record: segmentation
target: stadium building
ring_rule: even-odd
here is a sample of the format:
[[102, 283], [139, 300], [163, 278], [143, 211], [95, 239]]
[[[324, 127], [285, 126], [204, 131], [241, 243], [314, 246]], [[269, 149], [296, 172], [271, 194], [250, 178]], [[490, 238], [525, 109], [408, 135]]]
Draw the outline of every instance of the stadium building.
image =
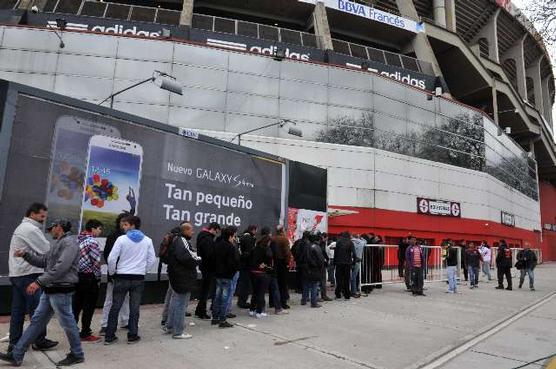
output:
[[347, 229], [357, 232], [374, 231], [391, 244], [410, 231], [431, 245], [446, 239], [496, 242], [503, 238], [516, 248], [528, 244], [543, 250], [544, 260], [556, 260], [556, 162], [552, 112], [555, 95], [553, 68], [544, 43], [531, 24], [509, 0], [321, 0], [160, 0], [96, 1], [84, 0], [3, 0], [0, 4], [0, 77], [97, 104], [111, 94], [160, 72], [170, 75], [184, 88], [181, 96], [145, 84], [113, 97], [113, 108], [229, 141], [239, 133], [256, 130], [240, 137], [242, 145], [328, 169], [328, 228], [332, 234]]

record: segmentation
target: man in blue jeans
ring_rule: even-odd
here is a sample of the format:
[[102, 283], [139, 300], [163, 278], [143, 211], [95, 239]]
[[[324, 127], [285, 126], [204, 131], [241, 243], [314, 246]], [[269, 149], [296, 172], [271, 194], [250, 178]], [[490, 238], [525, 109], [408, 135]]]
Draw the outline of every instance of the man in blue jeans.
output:
[[234, 244], [237, 232], [237, 227], [230, 226], [223, 229], [220, 237], [217, 241], [214, 247], [214, 261], [216, 288], [215, 297], [212, 306], [212, 325], [217, 325], [221, 328], [229, 328], [234, 326], [226, 321], [228, 309], [229, 297], [232, 290], [233, 279], [239, 269], [240, 263], [239, 256], [239, 252], [237, 248]]
[[130, 313], [128, 326], [129, 328], [127, 338], [128, 344], [133, 344], [139, 342], [141, 338], [138, 334], [138, 327], [140, 312], [140, 306], [144, 285], [145, 274], [157, 263], [152, 240], [140, 231], [141, 221], [139, 217], [130, 215], [121, 219], [122, 230], [127, 233], [118, 237], [108, 258], [108, 273], [113, 276], [113, 302], [109, 313], [104, 344], [109, 345], [117, 342], [118, 338], [115, 334], [117, 329], [119, 313], [128, 292]]
[[[45, 254], [50, 248], [50, 243], [45, 237], [41, 228], [47, 216], [47, 207], [39, 203], [34, 203], [28, 209], [20, 225], [15, 229], [10, 243], [9, 260], [9, 271], [10, 281], [12, 285], [12, 301], [8, 352], [11, 352], [23, 333], [24, 322], [27, 312], [31, 317], [39, 303], [41, 295], [40, 291], [32, 295], [26, 294], [26, 288], [40, 276], [44, 270], [30, 264], [21, 258], [17, 258], [14, 254], [16, 250], [31, 250], [39, 254]], [[51, 341], [46, 339], [46, 328], [37, 338], [36, 342], [32, 345], [34, 350], [46, 350], [55, 347], [59, 342]]]
[[15, 250], [14, 255], [37, 267], [45, 268], [45, 272], [27, 287], [26, 291], [30, 296], [40, 292], [41, 287], [44, 291], [31, 321], [30, 325], [14, 347], [11, 353], [5, 354], [0, 354], [0, 359], [8, 362], [14, 366], [20, 366], [28, 348], [44, 330], [55, 313], [59, 322], [64, 330], [70, 345], [70, 352], [67, 357], [56, 364], [58, 366], [67, 366], [83, 362], [84, 356], [80, 341], [79, 330], [72, 311], [72, 299], [78, 279], [78, 267], [79, 249], [76, 239], [70, 235], [71, 223], [66, 220], [59, 220], [54, 223], [50, 229], [52, 235], [56, 242], [46, 254], [38, 254], [31, 250]]

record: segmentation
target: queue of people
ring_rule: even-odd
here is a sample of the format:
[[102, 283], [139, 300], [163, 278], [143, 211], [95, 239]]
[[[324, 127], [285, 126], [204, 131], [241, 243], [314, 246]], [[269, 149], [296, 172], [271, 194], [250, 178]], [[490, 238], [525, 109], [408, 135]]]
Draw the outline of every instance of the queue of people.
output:
[[[282, 225], [273, 229], [251, 225], [239, 236], [237, 227], [210, 223], [200, 230], [193, 245], [195, 230], [191, 223], [182, 222], [165, 234], [159, 248], [159, 260], [166, 265], [169, 283], [161, 320], [162, 330], [174, 339], [189, 339], [193, 337], [185, 329], [188, 303], [195, 291], [199, 299], [194, 315], [201, 320], [210, 320], [212, 325], [222, 328], [234, 328], [233, 297], [237, 294], [237, 308], [246, 309], [251, 317], [263, 320], [267, 315], [267, 300], [275, 315], [288, 314], [290, 298], [288, 283], [289, 271], [295, 266], [301, 298], [300, 304], [320, 309], [322, 302], [332, 301], [327, 292], [327, 281], [333, 286], [336, 299], [361, 298], [361, 267], [363, 259], [370, 265], [370, 283], [381, 288], [384, 251], [381, 247], [367, 248], [367, 244], [381, 244], [383, 239], [373, 234], [358, 235], [343, 231], [335, 242], [329, 242], [327, 234], [306, 232], [291, 247]], [[13, 293], [8, 352], [0, 354], [0, 359], [16, 366], [21, 366], [26, 351], [31, 346], [36, 350], [49, 350], [59, 343], [46, 338], [46, 329], [51, 318], [56, 314], [68, 340], [71, 350], [57, 366], [68, 366], [85, 361], [81, 342], [95, 342], [102, 338], [93, 334], [91, 324], [100, 289], [102, 253], [107, 265], [108, 281], [99, 335], [104, 335], [104, 345], [118, 343], [117, 327], [127, 329], [127, 344], [134, 344], [141, 340], [139, 333], [140, 306], [144, 288], [145, 275], [155, 266], [156, 256], [152, 240], [141, 231], [141, 218], [129, 213], [121, 213], [116, 220], [115, 230], [108, 236], [103, 253], [98, 240], [104, 229], [102, 222], [91, 218], [77, 236], [72, 235], [73, 226], [68, 220], [59, 219], [44, 227], [55, 242], [49, 243], [42, 231], [48, 210], [45, 205], [36, 203], [29, 207], [22, 222], [15, 230], [10, 245], [9, 267]], [[400, 242], [398, 250], [398, 273], [405, 281], [407, 290], [418, 296], [424, 296], [423, 285], [430, 253], [410, 234]], [[484, 241], [478, 248], [472, 242], [464, 246], [461, 257], [471, 289], [477, 288], [481, 267], [486, 278], [490, 279], [491, 249]], [[442, 249], [448, 276], [448, 293], [457, 293], [457, 271], [460, 253], [452, 241], [448, 240]], [[499, 289], [504, 288], [503, 279], [507, 280], [507, 290], [511, 290], [512, 250], [501, 240], [496, 259]], [[534, 269], [538, 261], [533, 251], [528, 247], [518, 253], [516, 267], [521, 270], [519, 289], [524, 284], [525, 275], [529, 276], [529, 288], [534, 291]], [[31, 324], [23, 331], [23, 324], [27, 314], [31, 315]], [[209, 299], [212, 305], [207, 309]]]

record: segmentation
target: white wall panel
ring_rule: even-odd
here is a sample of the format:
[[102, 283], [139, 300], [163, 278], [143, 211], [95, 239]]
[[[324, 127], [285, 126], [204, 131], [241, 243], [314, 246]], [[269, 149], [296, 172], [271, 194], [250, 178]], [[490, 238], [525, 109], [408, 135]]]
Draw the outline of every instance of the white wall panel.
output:
[[54, 74], [56, 70], [58, 55], [57, 53], [47, 53], [36, 51], [5, 49], [0, 49], [0, 69], [4, 71], [19, 72], [47, 73]]
[[115, 60], [112, 58], [70, 54], [59, 54], [58, 63], [56, 73], [61, 74], [83, 76], [85, 76], [112, 79], [115, 71]]

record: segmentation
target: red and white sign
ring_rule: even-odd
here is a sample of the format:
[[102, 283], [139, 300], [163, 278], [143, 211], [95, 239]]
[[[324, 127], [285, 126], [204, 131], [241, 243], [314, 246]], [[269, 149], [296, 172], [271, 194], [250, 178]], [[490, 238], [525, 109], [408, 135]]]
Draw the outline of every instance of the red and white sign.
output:
[[461, 207], [460, 203], [448, 201], [439, 200], [422, 198], [417, 198], [417, 213], [421, 214], [434, 215], [454, 217], [461, 217]]
[[502, 211], [501, 212], [501, 222], [504, 226], [505, 225], [513, 227], [515, 226], [515, 217], [513, 214]]
[[303, 209], [288, 208], [288, 238], [293, 241], [294, 241], [302, 237], [304, 231], [324, 233], [328, 231], [327, 213], [318, 211]]

